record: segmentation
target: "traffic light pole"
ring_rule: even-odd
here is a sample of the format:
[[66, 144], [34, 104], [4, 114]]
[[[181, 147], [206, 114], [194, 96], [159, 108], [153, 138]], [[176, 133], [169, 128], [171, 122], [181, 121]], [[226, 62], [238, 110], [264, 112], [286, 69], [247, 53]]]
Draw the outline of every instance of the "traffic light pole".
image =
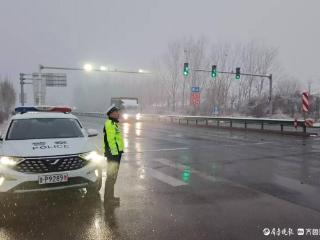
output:
[[25, 102], [24, 99], [24, 74], [22, 73], [20, 73], [20, 97], [21, 104], [23, 107]]
[[[271, 115], [273, 111], [273, 97], [272, 99], [273, 91], [273, 79], [272, 74], [268, 75], [264, 74], [258, 74], [244, 73], [240, 73], [239, 75], [255, 77], [259, 77], [268, 78], [269, 80], [269, 95], [268, 99], [269, 103], [269, 111]], [[236, 73], [232, 71], [231, 72], [225, 71], [217, 71], [218, 74], [229, 74], [236, 75]], [[191, 71], [200, 72], [204, 72], [211, 73], [211, 71], [200, 69], [190, 69]]]
[[272, 74], [270, 74], [268, 78], [269, 78], [269, 110], [271, 115], [273, 112], [273, 97], [272, 99], [273, 91], [273, 83]]

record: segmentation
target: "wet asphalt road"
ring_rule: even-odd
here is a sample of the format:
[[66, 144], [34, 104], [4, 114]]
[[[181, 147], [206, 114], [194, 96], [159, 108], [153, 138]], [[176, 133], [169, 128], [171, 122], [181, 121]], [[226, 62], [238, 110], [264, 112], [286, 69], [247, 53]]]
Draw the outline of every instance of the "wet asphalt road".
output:
[[[87, 196], [85, 191], [64, 191], [45, 193], [20, 195], [1, 201], [0, 228], [0, 240], [19, 239], [23, 240], [50, 239], [167, 239], [256, 239], [281, 238], [271, 236], [265, 237], [261, 231], [265, 228], [292, 228], [295, 234], [287, 239], [314, 239], [310, 236], [306, 237], [297, 236], [296, 228], [320, 228], [320, 138], [308, 138], [267, 134], [190, 127], [161, 123], [123, 123], [121, 127], [124, 135], [126, 151], [122, 161], [115, 193], [122, 199], [119, 207], [104, 205], [103, 188], [98, 196]], [[81, 118], [86, 127], [102, 130], [104, 120], [92, 118]], [[101, 136], [93, 140], [97, 147], [101, 146]], [[313, 238], [320, 239], [320, 235]]]

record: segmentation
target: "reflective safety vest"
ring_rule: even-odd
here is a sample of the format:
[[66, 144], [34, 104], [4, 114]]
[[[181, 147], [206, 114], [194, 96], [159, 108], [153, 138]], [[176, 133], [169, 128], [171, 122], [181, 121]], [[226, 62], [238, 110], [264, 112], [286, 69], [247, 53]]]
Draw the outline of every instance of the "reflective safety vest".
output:
[[121, 152], [123, 152], [124, 145], [123, 143], [123, 139], [120, 132], [118, 124], [114, 121], [110, 119], [107, 119], [105, 123], [103, 133], [104, 131], [104, 143], [103, 147], [106, 155], [110, 154], [113, 155], [117, 155]]

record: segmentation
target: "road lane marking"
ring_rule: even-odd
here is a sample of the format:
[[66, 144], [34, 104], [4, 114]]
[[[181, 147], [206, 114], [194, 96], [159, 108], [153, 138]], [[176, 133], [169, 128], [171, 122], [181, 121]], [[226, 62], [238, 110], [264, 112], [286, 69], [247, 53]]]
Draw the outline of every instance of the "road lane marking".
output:
[[156, 149], [152, 149], [140, 151], [129, 151], [124, 153], [129, 154], [134, 154], [139, 153], [150, 152], [154, 152], [169, 151], [175, 151], [184, 150], [188, 150], [191, 148], [182, 147], [184, 148], [172, 148]]
[[[140, 151], [125, 151], [125, 154], [133, 154], [151, 152], [155, 152], [170, 151], [174, 151], [189, 150], [193, 148], [187, 147], [182, 147], [180, 148], [172, 148], [154, 149], [148, 149]], [[271, 144], [274, 142], [259, 142], [257, 143], [252, 143], [228, 144], [223, 144], [222, 147], [229, 147], [246, 146], [263, 145], [267, 144]], [[206, 149], [216, 147], [216, 146], [205, 146], [201, 147], [197, 147], [197, 149]], [[220, 145], [219, 147], [221, 147]]]
[[145, 169], [145, 173], [146, 175], [154, 178], [165, 183], [170, 185], [174, 187], [182, 186], [183, 185], [187, 185], [186, 183], [180, 180], [165, 174], [161, 172], [151, 168], [147, 167]]
[[[313, 197], [317, 192], [317, 188], [308, 184], [303, 184], [303, 185], [298, 181], [297, 180], [286, 177], [281, 176], [279, 175], [275, 175], [275, 179], [270, 183], [273, 183], [284, 187], [293, 191], [299, 191], [301, 194], [302, 190], [306, 196], [310, 196], [309, 199], [313, 199]], [[190, 173], [196, 175], [201, 178], [214, 182], [225, 182], [245, 188], [266, 194], [276, 197], [275, 195], [253, 188], [249, 187], [246, 185], [241, 184], [219, 177], [214, 177], [194, 169], [190, 168]], [[162, 164], [166, 166], [174, 168], [178, 170], [183, 171], [186, 165], [181, 164], [179, 163], [175, 163], [167, 159], [163, 158], [159, 158], [157, 159], [153, 159], [153, 160]]]
[[[187, 164], [174, 163], [171, 161], [167, 159], [163, 158], [157, 158], [152, 160], [155, 161], [167, 166], [174, 168], [180, 171], [183, 171], [187, 165]], [[216, 182], [219, 181], [226, 181], [225, 179], [219, 178], [212, 176], [206, 174], [192, 168], [190, 168], [190, 173], [192, 173], [204, 179]]]
[[276, 142], [253, 142], [249, 143], [251, 142], [245, 143], [235, 143], [235, 142], [232, 144], [222, 144], [222, 147], [231, 147], [236, 146], [234, 147], [241, 146], [252, 146], [257, 145], [272, 144]]

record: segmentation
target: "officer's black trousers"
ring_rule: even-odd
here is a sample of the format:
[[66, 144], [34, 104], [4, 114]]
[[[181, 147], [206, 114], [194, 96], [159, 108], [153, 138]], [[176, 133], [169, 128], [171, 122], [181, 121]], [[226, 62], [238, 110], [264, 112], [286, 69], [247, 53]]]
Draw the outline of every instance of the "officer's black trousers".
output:
[[120, 153], [120, 155], [112, 156], [111, 155], [108, 159], [107, 170], [107, 177], [105, 185], [105, 197], [106, 199], [115, 197], [114, 196], [114, 186], [116, 182], [120, 165], [121, 155]]

